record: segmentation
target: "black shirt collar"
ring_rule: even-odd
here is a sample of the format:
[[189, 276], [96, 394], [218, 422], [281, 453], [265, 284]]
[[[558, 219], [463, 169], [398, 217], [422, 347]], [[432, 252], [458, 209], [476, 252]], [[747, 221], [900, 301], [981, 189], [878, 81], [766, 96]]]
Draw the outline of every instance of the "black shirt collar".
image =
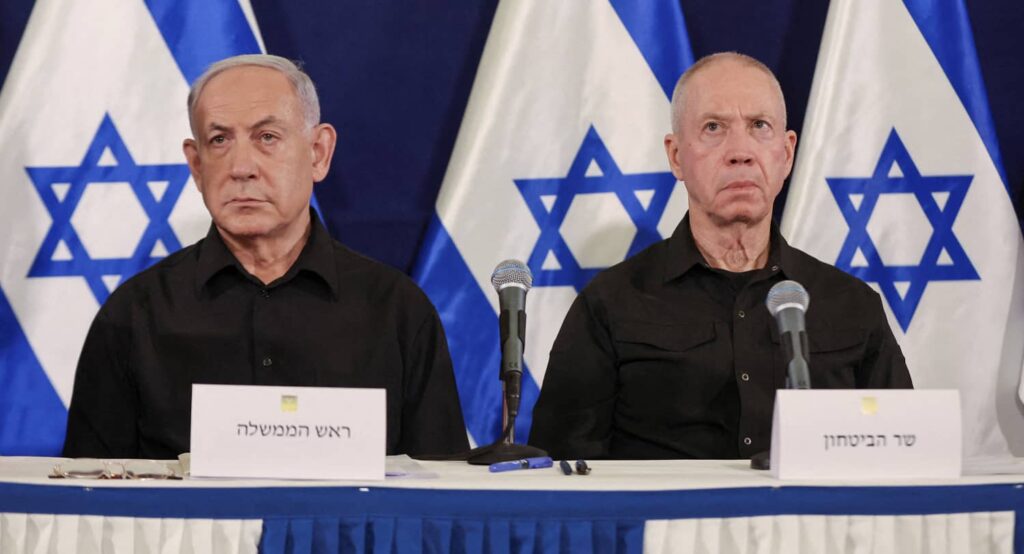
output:
[[[687, 212], [674, 231], [668, 242], [663, 278], [663, 282], [668, 282], [682, 276], [695, 266], [709, 267], [707, 262], [697, 247], [690, 225], [689, 213]], [[798, 270], [798, 262], [795, 251], [782, 236], [778, 226], [774, 220], [771, 222], [769, 255], [765, 267], [774, 271], [777, 267], [782, 274], [792, 278], [798, 278], [791, 273]]]
[[[265, 287], [272, 288], [289, 281], [301, 272], [305, 271], [320, 278], [329, 289], [334, 297], [338, 297], [339, 286], [331, 238], [321, 222], [315, 210], [310, 209], [311, 219], [311, 229], [308, 239], [296, 261], [287, 273]], [[208, 233], [199, 250], [195, 280], [196, 290], [200, 291], [217, 275], [229, 268], [234, 268], [250, 280], [259, 283], [258, 279], [248, 273], [227, 247], [215, 225], [211, 223]]]

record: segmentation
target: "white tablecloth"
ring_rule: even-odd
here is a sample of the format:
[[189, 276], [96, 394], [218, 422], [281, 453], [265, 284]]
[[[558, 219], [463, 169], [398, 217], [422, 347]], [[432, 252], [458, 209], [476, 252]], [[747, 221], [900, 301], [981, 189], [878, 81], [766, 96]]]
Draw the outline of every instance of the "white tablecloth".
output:
[[[452, 462], [389, 463], [406, 474], [380, 482], [337, 482], [268, 480], [84, 481], [45, 478], [58, 459], [0, 457], [0, 493], [17, 494], [24, 507], [0, 497], [0, 552], [209, 553], [272, 551], [378, 550], [389, 545], [399, 553], [455, 549], [500, 551], [623, 551], [676, 552], [793, 553], [804, 552], [909, 553], [1013, 553], [1016, 532], [1015, 509], [1024, 508], [1023, 476], [974, 476], [957, 479], [886, 482], [780, 482], [748, 468], [746, 461], [594, 461], [592, 474], [564, 476], [557, 468], [490, 474], [487, 468]], [[367, 512], [360, 521], [357, 510], [335, 517], [323, 503], [333, 492], [368, 501]], [[258, 508], [245, 501], [212, 508], [233, 491], [257, 499]], [[61, 500], [65, 495], [90, 514], [66, 513]], [[160, 516], [161, 507], [146, 503], [151, 494], [155, 503], [171, 497], [171, 514]], [[275, 494], [288, 494], [288, 510], [275, 510]], [[421, 519], [410, 516], [406, 498], [425, 512]], [[374, 492], [387, 493], [390, 503], [373, 504]], [[517, 508], [508, 502], [521, 497], [534, 499]], [[673, 512], [676, 501], [684, 517], [658, 517]], [[343, 532], [341, 540], [332, 542], [334, 525]], [[494, 545], [495, 538], [509, 536], [507, 545]], [[304, 492], [319, 494], [304, 504]]]

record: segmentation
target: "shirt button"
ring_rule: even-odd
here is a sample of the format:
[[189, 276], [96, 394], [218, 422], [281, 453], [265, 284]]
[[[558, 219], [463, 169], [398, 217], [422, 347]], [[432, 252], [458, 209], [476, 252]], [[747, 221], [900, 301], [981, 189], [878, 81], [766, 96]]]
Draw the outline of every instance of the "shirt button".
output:
[[743, 310], [739, 310], [737, 315], [738, 315], [739, 318], [745, 318], [745, 313]]
[[744, 373], [741, 374], [741, 380], [746, 382], [750, 380], [750, 378], [749, 374], [744, 372]]
[[771, 271], [778, 271], [779, 267], [776, 265], [774, 265], [771, 267]]
[[262, 361], [262, 366], [267, 367], [271, 366], [273, 362], [271, 358], [269, 357], [265, 357]]
[[270, 296], [270, 291], [264, 288], [265, 289], [261, 289], [261, 296], [264, 298], [269, 298]]
[[748, 446], [752, 444], [752, 441], [750, 437], [746, 437], [743, 439], [743, 443]]

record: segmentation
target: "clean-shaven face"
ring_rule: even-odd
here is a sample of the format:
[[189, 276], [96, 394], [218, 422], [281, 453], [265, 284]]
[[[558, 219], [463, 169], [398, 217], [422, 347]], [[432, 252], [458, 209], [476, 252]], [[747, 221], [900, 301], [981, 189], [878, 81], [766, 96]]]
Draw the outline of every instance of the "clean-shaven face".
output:
[[666, 139], [666, 147], [672, 169], [677, 179], [684, 181], [688, 193], [690, 210], [700, 212], [717, 225], [760, 222], [771, 214], [772, 205], [792, 167], [796, 138], [795, 132], [785, 130], [785, 110], [781, 93], [773, 79], [762, 70], [738, 60], [726, 58], [704, 67], [690, 77], [683, 90], [682, 112], [677, 134]]
[[302, 104], [288, 79], [278, 71], [258, 66], [242, 66], [226, 70], [212, 78], [203, 88], [194, 110], [196, 142], [186, 141], [185, 150], [193, 176], [215, 223], [221, 231], [239, 238], [274, 237], [308, 224], [308, 208], [314, 183], [326, 176], [326, 168], [317, 168], [312, 131], [305, 122]]

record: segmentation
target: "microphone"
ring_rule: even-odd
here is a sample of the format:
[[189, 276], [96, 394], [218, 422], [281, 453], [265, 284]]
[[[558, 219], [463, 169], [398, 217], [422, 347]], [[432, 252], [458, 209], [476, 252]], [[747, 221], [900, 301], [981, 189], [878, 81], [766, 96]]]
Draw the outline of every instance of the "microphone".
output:
[[532, 285], [532, 275], [527, 265], [519, 260], [509, 259], [499, 263], [492, 274], [491, 281], [499, 296], [499, 320], [501, 355], [500, 378], [505, 384], [507, 419], [512, 420], [517, 416], [521, 397], [521, 381], [523, 370], [523, 354], [525, 346], [525, 330], [526, 322], [525, 305], [526, 295]]
[[543, 450], [528, 445], [516, 444], [514, 440], [514, 428], [520, 405], [526, 320], [525, 307], [526, 295], [532, 285], [532, 275], [527, 265], [519, 260], [510, 259], [499, 263], [492, 274], [491, 282], [499, 296], [499, 319], [501, 358], [500, 377], [503, 382], [504, 398], [503, 434], [495, 443], [477, 448], [470, 452], [466, 459], [469, 464], [482, 465], [548, 456]]
[[804, 315], [809, 305], [809, 295], [802, 285], [791, 279], [775, 284], [770, 290], [766, 299], [766, 306], [776, 320], [785, 357], [788, 361], [788, 387], [794, 389], [811, 389], [808, 365], [808, 342]]

